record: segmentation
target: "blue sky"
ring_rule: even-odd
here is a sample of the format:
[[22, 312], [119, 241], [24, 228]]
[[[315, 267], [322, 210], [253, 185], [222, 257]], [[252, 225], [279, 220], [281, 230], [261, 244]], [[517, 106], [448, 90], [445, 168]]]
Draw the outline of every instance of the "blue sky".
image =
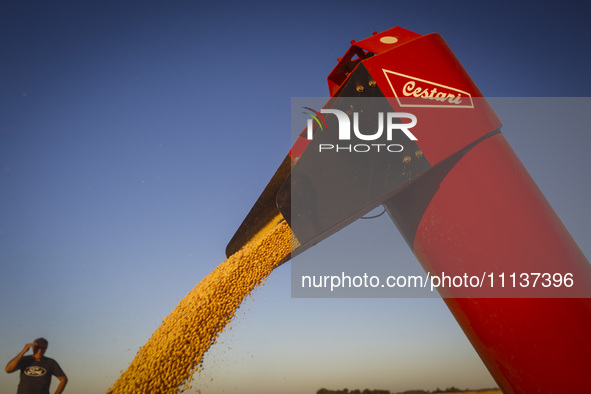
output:
[[[326, 77], [352, 41], [398, 25], [421, 34], [441, 33], [484, 94], [490, 97], [589, 97], [589, 6], [582, 2], [367, 1], [363, 2], [169, 2], [5, 2], [0, 4], [0, 297], [0, 359], [9, 361], [31, 340], [42, 335], [51, 341], [47, 355], [57, 359], [71, 379], [67, 392], [104, 393], [164, 318], [194, 285], [225, 259], [225, 247], [290, 147], [290, 97], [327, 97]], [[291, 299], [288, 262], [245, 302], [230, 329], [206, 357], [203, 392], [312, 393], [321, 387], [382, 388], [394, 391], [454, 386], [476, 388], [496, 385], [440, 299]], [[537, 120], [528, 127], [505, 123], [504, 133], [587, 257], [591, 254], [590, 239], [588, 125]], [[373, 234], [358, 249], [379, 246], [399, 264], [418, 264], [387, 217], [352, 225], [308, 252], [320, 259], [355, 232]], [[0, 393], [14, 392], [19, 376], [1, 374]], [[583, 114], [590, 101], [577, 99]]]

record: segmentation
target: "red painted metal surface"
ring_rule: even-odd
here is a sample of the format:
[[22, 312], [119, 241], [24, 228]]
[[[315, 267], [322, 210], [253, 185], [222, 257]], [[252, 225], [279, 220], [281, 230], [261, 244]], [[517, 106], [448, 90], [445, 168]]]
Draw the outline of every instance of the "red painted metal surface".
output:
[[[532, 294], [540, 298], [463, 298], [463, 289], [453, 289], [447, 294], [446, 303], [494, 378], [505, 393], [580, 393], [589, 391], [588, 373], [591, 369], [591, 300], [588, 293], [591, 288], [591, 266], [503, 137], [497, 134], [478, 145], [462, 158], [445, 177], [424, 214], [417, 231], [413, 247], [415, 254], [425, 269], [433, 273], [487, 272], [506, 273], [556, 272], [573, 274], [577, 292], [583, 298], [546, 298], [553, 294], [557, 297], [565, 295], [565, 289], [539, 287]], [[499, 297], [511, 295], [511, 288], [496, 289]], [[533, 290], [518, 287], [514, 295], [523, 296], [525, 291]]]
[[445, 272], [451, 275], [469, 273], [572, 273], [575, 285], [568, 293], [556, 288], [521, 289], [498, 289], [496, 294], [487, 293], [487, 298], [469, 298], [462, 288], [444, 292], [446, 303], [494, 378], [505, 393], [576, 393], [589, 391], [588, 373], [591, 369], [591, 266], [501, 134], [485, 137], [492, 131], [501, 127], [501, 123], [448, 46], [438, 34], [422, 36], [400, 28], [394, 28], [353, 44], [328, 78], [330, 94], [335, 95], [354, 69], [361, 63], [366, 67], [384, 95], [391, 98], [393, 110], [412, 112], [420, 121], [413, 130], [423, 153], [433, 166], [480, 139], [485, 138], [466, 153], [443, 178], [429, 188], [437, 190], [426, 208], [420, 221], [411, 246], [425, 270], [435, 274]]

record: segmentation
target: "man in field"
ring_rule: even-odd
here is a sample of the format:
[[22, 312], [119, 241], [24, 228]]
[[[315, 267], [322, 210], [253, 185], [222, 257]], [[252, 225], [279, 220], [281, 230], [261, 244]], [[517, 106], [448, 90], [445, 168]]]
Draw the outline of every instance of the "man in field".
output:
[[[20, 382], [18, 388], [17, 394], [49, 394], [49, 390], [51, 382], [52, 376], [56, 376], [60, 383], [54, 394], [61, 394], [67, 383], [67, 378], [58, 363], [54, 360], [44, 356], [46, 350], [48, 346], [48, 341], [43, 338], [38, 338], [32, 343], [27, 344], [19, 354], [6, 365], [5, 370], [8, 374], [20, 369]], [[33, 355], [23, 356], [32, 348]]]

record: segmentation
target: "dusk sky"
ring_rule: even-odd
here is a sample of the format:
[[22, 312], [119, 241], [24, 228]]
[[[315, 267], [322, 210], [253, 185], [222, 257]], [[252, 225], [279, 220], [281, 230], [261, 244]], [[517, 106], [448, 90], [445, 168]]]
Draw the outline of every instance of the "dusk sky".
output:
[[[326, 78], [351, 43], [398, 25], [420, 34], [440, 32], [484, 95], [493, 98], [561, 98], [557, 117], [548, 116], [548, 109], [558, 107], [547, 99], [528, 100], [519, 116], [499, 104], [504, 134], [586, 256], [591, 256], [591, 188], [589, 182], [591, 136], [584, 118], [591, 104], [589, 5], [585, 2], [465, 1], [390, 1], [261, 2], [121, 1], [1, 2], [0, 11], [0, 359], [5, 366], [25, 345], [41, 335], [49, 340], [48, 356], [56, 359], [70, 379], [66, 393], [104, 393], [168, 314], [195, 285], [225, 259], [226, 245], [291, 147], [290, 120], [291, 97], [328, 97]], [[320, 388], [380, 388], [394, 392], [415, 389], [496, 387], [494, 381], [442, 301], [437, 298], [304, 299], [291, 297], [289, 262], [275, 270], [264, 285], [247, 298], [231, 325], [205, 357], [205, 372], [194, 381], [202, 393], [314, 393]], [[374, 220], [358, 221], [305, 253], [319, 262], [329, 258], [355, 264], [358, 257], [371, 251], [373, 258], [391, 259], [393, 266], [421, 267], [392, 222], [385, 216]], [[0, 394], [16, 392], [18, 373], [0, 375]], [[361, 233], [363, 242], [351, 243]]]

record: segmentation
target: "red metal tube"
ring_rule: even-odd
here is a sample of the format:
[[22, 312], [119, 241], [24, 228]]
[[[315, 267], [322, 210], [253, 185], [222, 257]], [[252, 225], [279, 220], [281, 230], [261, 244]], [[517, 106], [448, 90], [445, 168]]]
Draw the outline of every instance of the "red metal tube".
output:
[[[444, 175], [424, 179], [387, 205], [391, 215], [409, 242], [424, 269], [433, 274], [460, 275], [464, 272], [505, 274], [506, 281], [511, 273], [532, 273], [571, 273], [575, 286], [568, 289], [552, 287], [521, 287], [519, 280], [515, 289], [508, 280], [501, 289], [498, 282], [494, 293], [487, 293], [487, 298], [464, 298], [470, 295], [463, 287], [444, 290], [445, 302], [500, 387], [506, 393], [569, 393], [588, 392], [591, 367], [591, 299], [588, 294], [591, 287], [591, 266], [502, 135], [498, 133], [478, 144], [459, 159]], [[412, 210], [424, 211], [417, 226], [410, 223]], [[433, 196], [427, 205], [424, 201], [425, 194]], [[414, 234], [409, 233], [409, 228], [417, 228]], [[537, 298], [521, 298], [529, 294]], [[504, 298], [513, 295], [520, 298]]]

